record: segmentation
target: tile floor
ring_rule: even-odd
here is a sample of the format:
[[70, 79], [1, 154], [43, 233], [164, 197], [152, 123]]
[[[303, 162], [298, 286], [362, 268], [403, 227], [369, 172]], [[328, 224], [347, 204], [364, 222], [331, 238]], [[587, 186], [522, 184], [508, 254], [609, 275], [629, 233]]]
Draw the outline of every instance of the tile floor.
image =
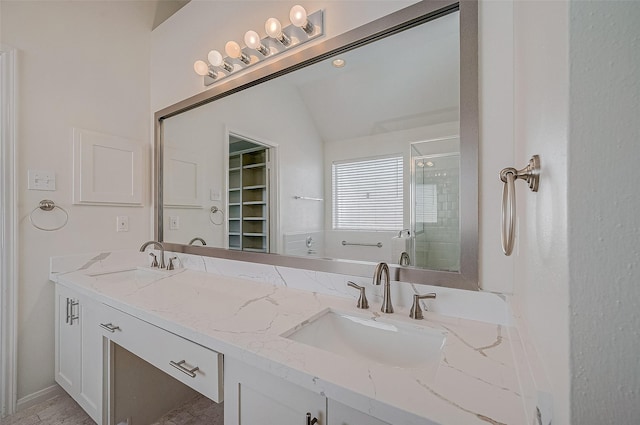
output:
[[[0, 425], [95, 425], [95, 423], [80, 407], [72, 398], [65, 393], [8, 417], [0, 419]], [[184, 405], [169, 412], [152, 425], [223, 425], [223, 404], [217, 404], [202, 396], [197, 396]]]

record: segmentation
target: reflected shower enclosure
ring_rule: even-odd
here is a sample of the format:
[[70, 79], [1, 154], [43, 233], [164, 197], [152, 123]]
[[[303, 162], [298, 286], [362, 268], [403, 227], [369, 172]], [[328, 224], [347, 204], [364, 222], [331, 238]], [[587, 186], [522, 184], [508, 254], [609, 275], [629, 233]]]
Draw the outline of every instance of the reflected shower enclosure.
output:
[[411, 155], [412, 177], [411, 181], [412, 195], [413, 252], [412, 265], [429, 269], [455, 272], [460, 270], [460, 215], [459, 197], [460, 155], [457, 150], [458, 138], [412, 143]]

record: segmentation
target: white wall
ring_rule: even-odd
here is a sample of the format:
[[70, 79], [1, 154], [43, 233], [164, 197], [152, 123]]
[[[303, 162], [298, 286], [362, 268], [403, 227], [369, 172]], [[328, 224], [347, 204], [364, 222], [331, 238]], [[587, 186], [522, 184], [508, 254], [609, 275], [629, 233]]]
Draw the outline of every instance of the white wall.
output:
[[638, 423], [640, 415], [640, 243], [640, 200], [635, 173], [640, 153], [640, 13], [640, 2], [593, 2], [571, 1], [569, 8], [570, 109], [568, 182], [569, 261], [571, 313], [570, 317], [571, 365], [571, 410], [573, 423], [626, 424]]
[[[54, 303], [53, 286], [48, 280], [49, 256], [136, 247], [149, 238], [149, 197], [147, 192], [144, 208], [72, 206], [72, 151], [71, 128], [78, 127], [149, 143], [149, 73], [150, 31], [153, 20], [153, 5], [148, 2], [96, 2], [2, 1], [1, 43], [18, 48], [17, 119], [19, 235], [18, 399], [30, 395], [53, 384], [54, 355]], [[52, 199], [70, 212], [69, 224], [57, 232], [40, 232], [30, 225], [27, 216], [41, 199]], [[27, 169], [56, 171], [56, 192], [27, 191]], [[130, 232], [116, 233], [116, 215], [128, 215]]]
[[569, 424], [569, 320], [567, 220], [567, 145], [569, 64], [568, 59], [568, 2], [536, 2], [514, 2], [515, 102], [515, 167], [522, 168], [533, 154], [540, 155], [542, 167], [539, 193], [531, 192], [525, 182], [517, 182], [517, 206], [519, 222], [518, 242], [513, 257], [515, 264], [515, 308], [524, 319], [550, 382], [554, 406], [553, 423]]

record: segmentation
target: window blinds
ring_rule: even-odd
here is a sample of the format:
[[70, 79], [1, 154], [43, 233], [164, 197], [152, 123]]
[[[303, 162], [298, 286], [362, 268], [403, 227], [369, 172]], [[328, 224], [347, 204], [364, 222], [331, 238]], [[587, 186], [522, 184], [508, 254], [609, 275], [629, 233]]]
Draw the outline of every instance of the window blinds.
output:
[[333, 221], [333, 230], [357, 230], [394, 231], [403, 229], [403, 160], [402, 156], [334, 163], [332, 173]]

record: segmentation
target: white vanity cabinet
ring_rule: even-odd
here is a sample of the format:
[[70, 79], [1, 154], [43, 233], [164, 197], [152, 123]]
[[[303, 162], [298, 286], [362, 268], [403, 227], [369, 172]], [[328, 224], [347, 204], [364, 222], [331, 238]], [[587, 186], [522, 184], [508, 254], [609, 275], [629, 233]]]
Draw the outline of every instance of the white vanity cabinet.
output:
[[[316, 425], [391, 425], [387, 423], [311, 391], [287, 382], [268, 373], [249, 366], [237, 360], [226, 357], [225, 366], [225, 425], [251, 425], [260, 423], [284, 425], [314, 424], [313, 419], [317, 420]], [[310, 414], [310, 424], [307, 420], [307, 414]]]
[[55, 309], [55, 379], [58, 384], [69, 393], [76, 402], [100, 425], [102, 421], [102, 393], [103, 378], [102, 355], [103, 351], [102, 336], [98, 329], [98, 304], [61, 285], [55, 284], [55, 291], [56, 302]]

